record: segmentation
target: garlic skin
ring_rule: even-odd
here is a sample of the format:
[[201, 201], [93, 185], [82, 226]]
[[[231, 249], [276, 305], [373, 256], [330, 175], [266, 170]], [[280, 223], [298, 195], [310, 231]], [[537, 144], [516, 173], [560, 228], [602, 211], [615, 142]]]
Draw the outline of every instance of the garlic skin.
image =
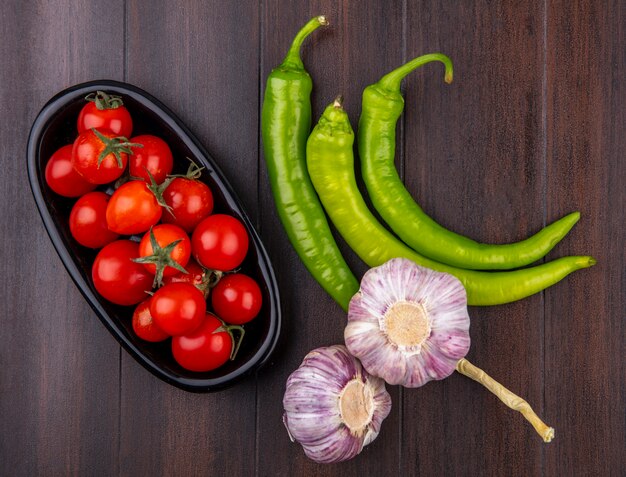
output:
[[366, 272], [361, 282], [360, 290], [349, 303], [348, 324], [344, 332], [345, 343], [350, 353], [361, 360], [363, 366], [370, 374], [380, 377], [390, 384], [398, 384], [408, 387], [419, 387], [432, 380], [443, 379], [454, 372], [457, 362], [466, 355], [470, 347], [469, 326], [466, 292], [461, 282], [454, 276], [419, 266], [407, 259], [396, 258]]
[[300, 442], [308, 458], [320, 463], [332, 463], [348, 460], [360, 453], [364, 446], [372, 442], [378, 435], [382, 422], [388, 415], [391, 409], [391, 398], [387, 391], [383, 380], [369, 375], [342, 344], [316, 349], [307, 354], [299, 368], [289, 376], [283, 401], [284, 411], [283, 420], [292, 441]]

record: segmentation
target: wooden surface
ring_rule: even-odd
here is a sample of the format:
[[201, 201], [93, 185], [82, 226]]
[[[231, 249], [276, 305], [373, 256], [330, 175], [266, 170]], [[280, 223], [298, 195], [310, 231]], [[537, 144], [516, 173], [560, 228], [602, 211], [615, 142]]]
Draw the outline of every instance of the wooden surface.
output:
[[[233, 2], [100, 0], [6, 1], [0, 18], [0, 128], [3, 243], [0, 264], [0, 475], [235, 475], [284, 476], [317, 475], [521, 475], [625, 475], [626, 469], [625, 211], [626, 158], [626, 1], [554, 0], [520, 2], [496, 1], [242, 1]], [[453, 57], [456, 82], [443, 85], [440, 66], [427, 66], [404, 81], [407, 109], [400, 126], [398, 164], [408, 188], [429, 214], [445, 226], [485, 242], [518, 240], [568, 212], [580, 209], [582, 220], [548, 258], [587, 253], [599, 259], [596, 267], [578, 272], [545, 292], [511, 305], [471, 309], [473, 342], [469, 358], [527, 400], [556, 431], [555, 442], [545, 446], [525, 421], [472, 381], [457, 375], [413, 391], [390, 386], [394, 406], [377, 440], [352, 462], [322, 467], [307, 460], [298, 444], [291, 444], [281, 422], [285, 379], [312, 348], [341, 342], [345, 316], [307, 273], [283, 234], [272, 201], [259, 140], [259, 114], [266, 75], [280, 61], [292, 36], [309, 17], [325, 12], [333, 27], [315, 34], [304, 48], [304, 60], [314, 79], [314, 116], [339, 92], [356, 126], [362, 89], [405, 60], [436, 50]], [[133, 360], [106, 331], [69, 278], [46, 235], [29, 190], [25, 167], [25, 146], [30, 125], [45, 102], [58, 91], [78, 82], [106, 78], [122, 80], [146, 89], [174, 110], [213, 154], [238, 193], [266, 243], [281, 285], [285, 338], [269, 365], [255, 378], [219, 394], [197, 395], [178, 390], [156, 379]], [[361, 274], [366, 268], [343, 246], [353, 270]]]

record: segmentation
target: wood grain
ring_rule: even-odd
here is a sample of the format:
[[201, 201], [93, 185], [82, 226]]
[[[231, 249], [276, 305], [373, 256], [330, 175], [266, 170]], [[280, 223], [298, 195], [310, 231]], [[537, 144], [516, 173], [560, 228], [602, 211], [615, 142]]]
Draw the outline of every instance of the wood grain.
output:
[[[264, 390], [259, 396], [258, 424], [259, 442], [259, 476], [284, 475], [381, 475], [399, 468], [399, 401], [397, 389], [391, 391], [395, 406], [385, 423], [377, 441], [356, 460], [324, 468], [314, 464], [305, 457], [300, 446], [290, 443], [281, 421], [284, 384], [289, 374], [295, 370], [308, 352], [318, 347], [342, 343], [346, 316], [310, 276], [293, 250], [281, 228], [274, 206], [264, 167], [259, 178], [261, 186], [261, 233], [269, 247], [282, 289], [287, 290], [296, 283], [297, 293], [283, 293], [282, 303], [285, 320], [283, 349], [278, 353], [273, 369], [259, 378], [259, 388]], [[306, 9], [283, 9], [283, 2], [265, 2], [262, 19], [261, 68], [263, 82], [271, 70], [281, 62], [294, 35], [304, 22], [315, 15], [325, 14], [331, 23], [329, 27], [312, 35], [303, 48], [303, 60], [315, 83], [312, 98], [314, 123], [324, 109], [339, 94], [344, 94], [344, 105], [355, 128], [361, 103], [360, 93], [380, 72], [391, 68], [401, 60], [402, 30], [391, 27], [401, 24], [402, 5], [371, 4], [370, 8], [361, 8], [350, 2], [310, 2]], [[340, 243], [350, 264], [358, 264], [357, 258]], [[365, 52], [373, 57], [384, 58], [381, 64], [362, 58]], [[355, 268], [361, 274], [364, 266], [359, 263]], [[289, 28], [277, 29], [274, 25], [289, 25]], [[282, 452], [275, 451], [278, 442]]]
[[[213, 155], [252, 218], [256, 216], [257, 167], [258, 41], [258, 20], [255, 2], [221, 2], [219, 9], [201, 1], [193, 4], [183, 2], [174, 9], [168, 1], [156, 2], [139, 2], [129, 5], [127, 16], [127, 80], [151, 92], [170, 106], [191, 129]], [[125, 353], [122, 366], [121, 453], [120, 472], [124, 475], [206, 475], [214, 472], [226, 475], [252, 475], [255, 464], [256, 382], [251, 380], [223, 392], [205, 395], [195, 395], [173, 388], [150, 375]]]
[[[406, 79], [405, 138], [405, 177], [408, 188], [427, 213], [440, 223], [457, 232], [486, 243], [504, 243], [522, 239], [542, 227], [545, 180], [542, 171], [545, 166], [542, 118], [542, 38], [543, 10], [540, 2], [478, 2], [459, 4], [444, 1], [409, 7], [407, 21], [407, 58], [438, 51], [452, 56], [455, 71], [453, 84], [444, 85], [442, 65], [427, 65]], [[431, 383], [421, 389], [404, 391], [404, 474], [427, 474], [433, 470], [444, 475], [537, 475], [540, 471], [544, 444], [522, 417], [504, 407], [495, 397], [475, 383], [455, 373], [444, 381]], [[516, 303], [494, 307], [470, 309], [472, 344], [468, 359], [524, 398], [542, 415], [543, 302], [540, 294]]]
[[561, 427], [560, 437], [546, 457], [546, 472], [550, 475], [594, 474], [623, 475], [626, 470], [626, 437], [625, 402], [626, 313], [625, 256], [626, 153], [626, 93], [623, 82], [626, 72], [624, 45], [626, 30], [626, 7], [623, 2], [608, 2], [601, 7], [596, 2], [584, 1], [567, 2], [553, 1], [547, 11], [547, 138], [548, 166], [547, 210], [551, 214], [578, 207], [583, 217], [570, 239], [559, 251], [560, 255], [590, 253], [599, 261], [595, 267], [546, 293], [545, 400]]
[[[0, 177], [2, 238], [0, 273], [5, 277], [0, 297], [0, 475], [234, 475], [280, 476], [309, 475], [625, 475], [626, 449], [625, 215], [626, 153], [626, 1], [556, 0], [463, 2], [279, 0], [229, 2], [101, 0], [7, 1], [0, 19], [0, 142], [4, 157]], [[343, 93], [352, 124], [356, 127], [363, 88], [408, 58], [439, 50], [454, 60], [455, 82], [445, 86], [439, 65], [428, 65], [405, 80], [406, 110], [399, 126], [397, 164], [410, 192], [431, 216], [451, 229], [486, 242], [517, 241], [570, 211], [581, 210], [582, 220], [546, 259], [572, 254], [593, 254], [599, 261], [595, 268], [578, 272], [543, 293], [514, 304], [470, 310], [472, 319], [470, 360], [525, 398], [557, 432], [555, 442], [544, 446], [527, 423], [474, 382], [457, 375], [412, 391], [389, 386], [394, 405], [378, 439], [353, 461], [326, 467], [309, 462], [299, 445], [290, 442], [281, 422], [284, 382], [310, 349], [341, 342], [346, 316], [308, 274], [288, 242], [276, 214], [266, 174], [259, 134], [259, 115], [267, 74], [280, 62], [295, 32], [308, 18], [323, 12], [332, 26], [313, 35], [303, 47], [304, 61], [314, 80], [314, 120], [337, 93]], [[121, 350], [78, 293], [48, 240], [30, 193], [23, 161], [29, 126], [48, 98], [71, 84], [98, 78], [125, 80], [147, 90], [175, 111], [212, 153], [256, 223], [272, 259], [281, 288], [284, 326], [280, 347], [259, 376], [216, 394], [189, 394], [157, 380]], [[341, 241], [349, 265], [360, 275], [366, 268]]]
[[0, 83], [0, 139], [3, 155], [0, 182], [4, 206], [0, 209], [3, 237], [0, 265], [3, 281], [0, 303], [0, 422], [0, 473], [4, 475], [82, 475], [109, 472], [117, 473], [119, 422], [119, 347], [94, 315], [65, 271], [46, 234], [29, 191], [25, 165], [26, 141], [31, 124], [39, 110], [52, 95], [70, 85], [103, 76], [121, 79], [123, 64], [121, 57], [107, 55], [104, 43], [118, 51], [123, 51], [124, 42], [122, 30], [108, 23], [94, 33], [88, 25], [96, 21], [97, 11], [106, 7], [114, 15], [122, 14], [123, 2], [91, 2], [91, 9], [78, 9], [69, 1], [55, 4], [11, 1], [3, 2]]

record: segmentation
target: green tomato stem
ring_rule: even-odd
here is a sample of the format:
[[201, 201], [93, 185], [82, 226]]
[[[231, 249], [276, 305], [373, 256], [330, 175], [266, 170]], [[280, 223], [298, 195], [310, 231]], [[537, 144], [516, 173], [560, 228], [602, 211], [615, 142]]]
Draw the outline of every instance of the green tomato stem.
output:
[[105, 146], [105, 147], [98, 157], [98, 169], [102, 162], [109, 154], [113, 154], [116, 159], [119, 168], [123, 168], [123, 162], [121, 158], [121, 153], [133, 154], [131, 147], [143, 147], [143, 144], [131, 143], [126, 137], [120, 136], [112, 138], [108, 138], [95, 128], [91, 128], [91, 130]]
[[[222, 319], [218, 318], [221, 324], [221, 325], [212, 332], [212, 334], [223, 332], [227, 332], [231, 339], [233, 346], [229, 359], [234, 360], [239, 350], [242, 341], [245, 334], [245, 331], [243, 327], [238, 325], [227, 325]], [[233, 329], [239, 332], [239, 339], [235, 340], [233, 333]]]
[[116, 109], [123, 105], [123, 101], [121, 96], [115, 95], [110, 95], [102, 91], [98, 91], [95, 93], [91, 93], [85, 97], [85, 100], [95, 103], [97, 109], [100, 110]]
[[152, 255], [133, 259], [134, 262], [144, 264], [154, 264], [156, 269], [155, 276], [153, 282], [153, 288], [157, 288], [163, 285], [163, 276], [165, 268], [169, 266], [183, 273], [188, 274], [187, 270], [183, 267], [170, 256], [176, 246], [183, 240], [181, 239], [176, 240], [163, 247], [161, 246], [156, 239], [152, 226], [149, 232], [149, 236], [152, 248]]

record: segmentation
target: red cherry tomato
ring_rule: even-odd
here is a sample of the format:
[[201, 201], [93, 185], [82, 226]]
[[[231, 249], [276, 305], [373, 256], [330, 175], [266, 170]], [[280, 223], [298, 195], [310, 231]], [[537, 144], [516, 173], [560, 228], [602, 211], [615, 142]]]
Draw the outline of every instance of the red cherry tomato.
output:
[[[169, 259], [179, 264], [180, 266], [185, 267], [190, 258], [191, 252], [191, 242], [184, 230], [177, 226], [169, 224], [155, 225], [151, 230], [160, 248], [164, 248], [175, 241], [181, 240], [169, 254]], [[146, 257], [151, 256], [155, 253], [152, 246], [150, 232], [147, 232], [142, 238], [139, 245], [139, 249], [140, 257]], [[167, 266], [167, 256], [165, 260], [161, 260], [163, 268], [163, 276], [170, 276], [178, 274], [182, 272], [171, 266]], [[150, 273], [155, 274], [157, 270], [155, 263], [144, 263], [144, 265]], [[158, 257], [155, 257], [156, 262], [159, 263]]]
[[[210, 371], [218, 368], [228, 361], [232, 353], [234, 344], [232, 336], [228, 332], [223, 326], [222, 322], [212, 314], [208, 313], [202, 325], [193, 333], [182, 336], [173, 337], [172, 342], [172, 352], [175, 359], [180, 365], [186, 369], [193, 371], [202, 372]], [[217, 331], [221, 326], [224, 331]]]
[[138, 337], [146, 341], [153, 342], [158, 342], [163, 341], [169, 337], [169, 335], [156, 326], [150, 312], [150, 303], [151, 299], [149, 298], [138, 305], [133, 314], [132, 321], [132, 326], [135, 333]]
[[187, 334], [192, 332], [199, 327], [204, 319], [206, 311], [206, 303], [202, 292], [192, 285], [184, 283], [172, 283], [174, 284], [165, 285], [156, 291], [151, 301], [150, 310], [152, 316], [157, 326], [167, 333], [173, 336]]
[[109, 131], [118, 136], [130, 137], [132, 132], [133, 124], [130, 114], [119, 96], [109, 95], [103, 92], [99, 92], [88, 96], [88, 102], [80, 111], [77, 123], [77, 127], [79, 134], [92, 128]]
[[100, 248], [117, 239], [118, 235], [108, 229], [106, 219], [106, 210], [110, 198], [105, 192], [90, 192], [79, 198], [72, 208], [69, 220], [70, 232], [77, 242], [86, 247], [93, 248]]
[[186, 232], [191, 233], [200, 222], [212, 213], [214, 204], [212, 192], [206, 184], [198, 180], [185, 178], [175, 178], [166, 189], [163, 194], [165, 203], [171, 208], [171, 212], [165, 211], [163, 215], [163, 222], [175, 224], [183, 228]]
[[129, 181], [118, 188], [113, 194], [109, 202], [106, 213], [106, 218], [109, 229], [117, 233], [124, 235], [128, 235], [142, 233], [146, 231], [152, 226], [158, 223], [162, 214], [162, 209], [153, 193], [144, 181]]
[[129, 240], [118, 240], [105, 246], [97, 255], [92, 268], [92, 278], [97, 292], [105, 298], [115, 304], [128, 306], [136, 304], [146, 299], [146, 292], [150, 291], [153, 278], [141, 264], [136, 263], [132, 260], [138, 256], [138, 244]]
[[206, 274], [206, 270], [202, 267], [194, 260], [190, 259], [184, 267], [188, 273], [178, 272], [170, 276], [166, 276], [162, 279], [164, 284], [175, 283], [189, 283], [201, 289], [204, 285]]
[[173, 156], [169, 147], [165, 141], [158, 137], [150, 135], [142, 135], [131, 138], [130, 142], [134, 144], [140, 144], [144, 147], [132, 147], [133, 154], [129, 158], [129, 172], [132, 177], [140, 178], [151, 184], [151, 182], [148, 171], [152, 174], [157, 184], [163, 183], [168, 175], [171, 174], [173, 167]]
[[[94, 184], [104, 184], [117, 180], [123, 173], [128, 161], [128, 155], [126, 151], [130, 151], [123, 141], [111, 132], [89, 129], [79, 134], [73, 145], [72, 156], [72, 164], [75, 170], [87, 181]], [[107, 153], [101, 160], [99, 155]]]
[[243, 224], [237, 219], [231, 216], [222, 214], [217, 214], [208, 217], [198, 224], [192, 235], [192, 252], [197, 261], [204, 267], [208, 269], [224, 271], [232, 270], [242, 263], [247, 253], [249, 242], [247, 232]]
[[227, 323], [239, 325], [249, 322], [258, 315], [262, 305], [262, 293], [257, 283], [251, 278], [243, 274], [231, 274], [223, 277], [213, 289], [211, 295], [211, 300], [213, 309], [218, 316]]
[[95, 189], [96, 185], [88, 182], [79, 174], [74, 169], [71, 162], [73, 145], [71, 144], [62, 147], [53, 154], [46, 165], [45, 172], [45, 177], [47, 185], [56, 193], [65, 197], [78, 197]]

